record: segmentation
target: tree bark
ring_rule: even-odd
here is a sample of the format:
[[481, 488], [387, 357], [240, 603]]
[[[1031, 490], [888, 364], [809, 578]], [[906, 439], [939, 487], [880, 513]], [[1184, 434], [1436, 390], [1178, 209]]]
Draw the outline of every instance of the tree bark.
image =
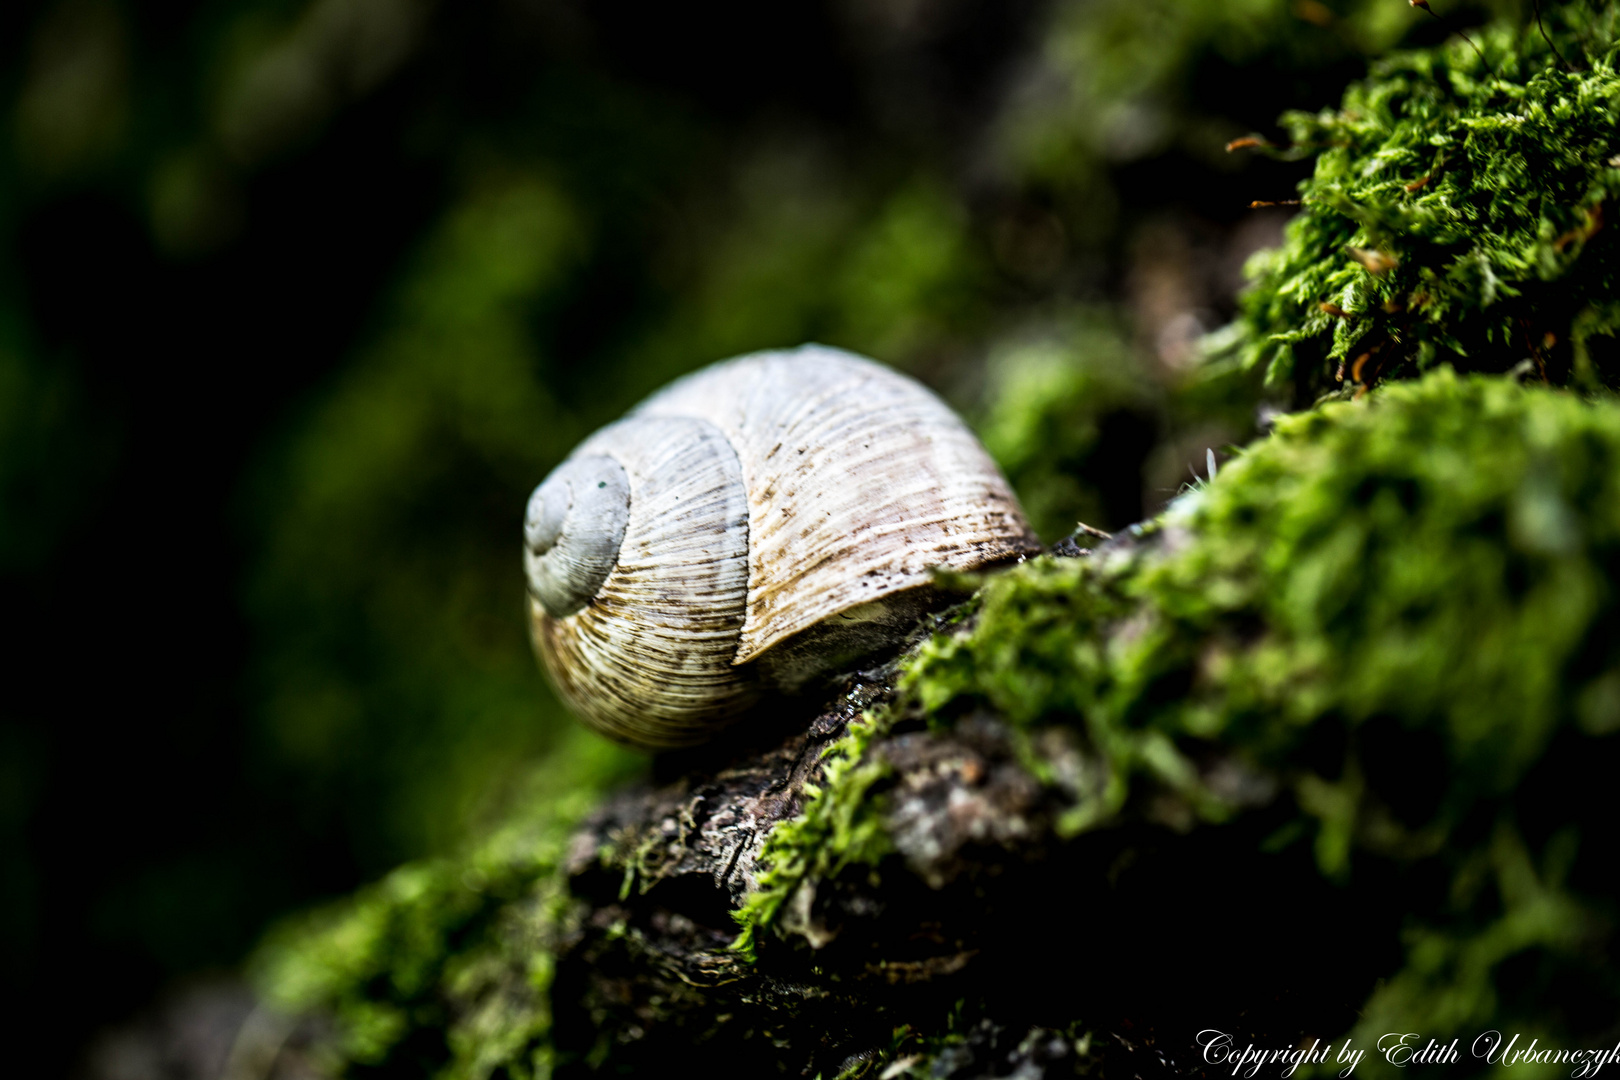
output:
[[[1295, 948], [1326, 948], [1391, 931], [1379, 918], [1341, 935], [1357, 916], [1306, 862], [1257, 855], [1275, 785], [1250, 775], [1251, 821], [1215, 829], [1194, 827], [1192, 816], [1162, 799], [1072, 840], [1060, 837], [1057, 823], [1095, 763], [1072, 728], [1018, 732], [993, 715], [975, 714], [942, 731], [903, 718], [867, 750], [887, 773], [870, 791], [893, 849], [875, 868], [861, 863], [799, 885], [758, 940], [753, 963], [735, 949], [738, 909], [759, 884], [761, 850], [773, 826], [796, 817], [825, 778], [824, 754], [863, 710], [892, 700], [894, 666], [855, 677], [810, 717], [789, 716], [750, 747], [673, 756], [659, 763], [667, 781], [624, 792], [601, 807], [574, 836], [567, 871], [576, 910], [558, 950], [552, 1035], [562, 1076], [601, 1066], [640, 1074], [700, 1052], [717, 1075], [874, 1075], [877, 1057], [940, 1077], [1092, 1075], [1130, 1077], [1205, 1075], [1194, 1035], [1222, 1025], [1269, 1045], [1289, 1046], [1313, 1032], [1329, 1037], [1349, 1028], [1371, 982], [1359, 962], [1289, 977]], [[1213, 755], [1202, 768], [1229, 771], [1232, 763]]]

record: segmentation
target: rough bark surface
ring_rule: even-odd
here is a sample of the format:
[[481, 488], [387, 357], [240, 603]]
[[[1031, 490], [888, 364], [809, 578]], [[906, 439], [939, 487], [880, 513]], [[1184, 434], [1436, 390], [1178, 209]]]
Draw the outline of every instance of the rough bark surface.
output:
[[[823, 711], [779, 740], [722, 762], [670, 761], [675, 780], [622, 793], [603, 806], [574, 837], [568, 874], [579, 907], [559, 951], [553, 1034], [562, 1074], [594, 1072], [600, 1063], [636, 1074], [700, 1052], [723, 1075], [864, 1075], [874, 1058], [926, 1064], [932, 1076], [1202, 1076], [1192, 1036], [1221, 1022], [1283, 1046], [1313, 1030], [1340, 1031], [1366, 988], [1316, 977], [1307, 1001], [1290, 991], [1275, 931], [1292, 927], [1296, 900], [1332, 905], [1332, 896], [1302, 897], [1296, 883], [1313, 875], [1254, 865], [1252, 827], [1240, 838], [1195, 831], [1165, 808], [1073, 842], [1059, 839], [1055, 824], [1069, 803], [1051, 776], [1082, 775], [1089, 766], [1074, 731], [1058, 728], [1019, 734], [989, 714], [968, 717], [946, 732], [901, 723], [869, 750], [889, 768], [876, 793], [893, 851], [877, 868], [861, 865], [798, 888], [760, 939], [755, 963], [737, 953], [735, 911], [757, 882], [761, 848], [771, 827], [801, 813], [809, 790], [823, 781], [822, 753], [862, 710], [893, 695], [892, 671], [852, 679]], [[1205, 932], [1219, 936], [1219, 950], [1250, 948], [1245, 971], [1212, 979], [1210, 965], [1195, 958]], [[1201, 896], [1196, 875], [1228, 860], [1239, 881], [1226, 883], [1227, 899]], [[1044, 784], [1025, 765], [1032, 750], [1050, 771]], [[1268, 883], [1283, 877], [1297, 886], [1265, 895]]]

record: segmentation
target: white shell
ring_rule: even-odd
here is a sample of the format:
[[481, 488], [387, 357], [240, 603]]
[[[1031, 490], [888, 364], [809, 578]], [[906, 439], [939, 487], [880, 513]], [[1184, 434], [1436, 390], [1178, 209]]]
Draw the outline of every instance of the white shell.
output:
[[618, 460], [629, 479], [629, 518], [617, 563], [593, 599], [574, 614], [554, 618], [531, 589], [531, 617], [536, 646], [561, 693], [589, 723], [619, 740], [656, 748], [698, 742], [757, 698], [775, 655], [798, 657], [773, 675], [773, 682], [798, 682], [806, 672], [802, 657], [817, 652], [815, 634], [886, 634], [884, 608], [895, 607], [897, 626], [911, 623], [935, 567], [970, 570], [1040, 550], [1007, 483], [967, 427], [934, 395], [910, 379], [853, 354], [816, 345], [726, 360], [679, 380], [579, 446], [569, 460], [601, 454]]

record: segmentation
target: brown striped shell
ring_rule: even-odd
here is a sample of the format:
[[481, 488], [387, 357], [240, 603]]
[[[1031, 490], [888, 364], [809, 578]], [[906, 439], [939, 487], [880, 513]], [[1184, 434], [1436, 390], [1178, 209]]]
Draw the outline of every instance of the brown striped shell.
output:
[[525, 527], [532, 632], [541, 658], [564, 699], [589, 723], [620, 741], [657, 749], [700, 742], [772, 686], [790, 689], [898, 638], [938, 599], [929, 587], [934, 567], [969, 571], [1040, 550], [1009, 487], [971, 432], [940, 400], [911, 379], [850, 353], [816, 345], [725, 360], [677, 381], [580, 445], [531, 497]]

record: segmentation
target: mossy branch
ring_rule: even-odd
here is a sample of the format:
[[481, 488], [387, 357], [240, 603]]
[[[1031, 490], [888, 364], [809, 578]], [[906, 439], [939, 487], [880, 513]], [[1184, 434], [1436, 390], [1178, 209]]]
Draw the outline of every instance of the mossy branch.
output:
[[[1620, 980], [1610, 962], [1620, 915], [1606, 872], [1620, 838], [1604, 796], [1620, 750], [1620, 406], [1599, 388], [1620, 385], [1615, 233], [1604, 222], [1620, 184], [1620, 96], [1611, 7], [1544, 11], [1545, 35], [1507, 27], [1383, 62], [1332, 111], [1287, 118], [1295, 145], [1318, 155], [1284, 248], [1256, 259], [1257, 282], [1220, 348], [1310, 403], [1146, 524], [1075, 558], [1039, 558], [986, 582], [963, 617], [811, 710], [773, 705], [737, 736], [585, 811], [605, 776], [540, 800], [524, 826], [459, 858], [403, 869], [334, 913], [270, 939], [257, 966], [269, 1001], [329, 1018], [306, 1037], [323, 1069], [475, 1078], [657, 1071], [698, 1045], [732, 1075], [1161, 1075], [1191, 1068], [1191, 1034], [1227, 1022], [1283, 1047], [1310, 1036], [1371, 1042], [1390, 1025], [1452, 1036], [1496, 1026], [1583, 1046], [1620, 1014]], [[1007, 428], [1040, 432], [1062, 424], [1057, 414]]]

